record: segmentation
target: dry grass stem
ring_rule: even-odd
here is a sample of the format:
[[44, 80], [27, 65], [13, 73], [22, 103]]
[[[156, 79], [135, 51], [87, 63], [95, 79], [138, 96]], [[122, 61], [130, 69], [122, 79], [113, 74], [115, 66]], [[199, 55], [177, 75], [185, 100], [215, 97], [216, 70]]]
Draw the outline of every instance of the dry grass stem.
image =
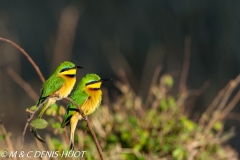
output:
[[179, 93], [185, 92], [187, 89], [186, 85], [187, 81], [188, 71], [189, 73], [190, 60], [191, 44], [191, 38], [188, 36], [185, 37], [184, 48], [184, 59], [182, 71], [180, 80], [179, 89]]
[[[205, 118], [208, 117], [209, 117], [214, 110], [215, 110], [215, 113], [220, 113], [224, 111], [224, 110], [230, 112], [229, 109], [225, 110], [226, 108], [225, 105], [226, 107], [227, 100], [228, 102], [232, 93], [236, 88], [239, 85], [240, 81], [240, 75], [238, 75], [235, 79], [230, 81], [218, 94], [214, 99], [212, 103], [210, 105], [206, 110], [203, 116], [200, 118], [199, 123], [203, 124], [204, 123], [209, 120]], [[223, 108], [225, 107], [225, 109]]]
[[[5, 134], [5, 140], [9, 150], [9, 152], [12, 151], [14, 151], [13, 145], [10, 138], [9, 133], [8, 134], [5, 128], [1, 119], [0, 120], [0, 129], [3, 133], [4, 136]], [[17, 160], [17, 159], [14, 155], [13, 158], [12, 156], [13, 160]]]
[[[229, 100], [231, 96], [233, 91], [236, 89], [240, 82], [240, 75], [238, 75], [235, 79], [230, 81], [225, 88], [221, 91], [220, 91], [218, 99], [219, 101], [214, 103], [219, 104], [213, 113], [212, 116], [210, 114], [205, 116], [210, 117], [212, 118], [208, 120], [208, 122], [205, 127], [204, 130], [205, 133], [209, 131], [214, 125], [216, 122], [221, 120], [225, 118], [229, 113], [236, 105], [239, 101], [240, 97], [240, 91], [238, 91], [227, 105], [227, 103]], [[204, 122], [204, 121], [200, 119], [200, 122]], [[204, 120], [207, 121], [207, 119]]]
[[145, 108], [146, 106], [146, 108], [149, 107], [151, 99], [152, 94], [152, 90], [153, 86], [155, 86], [157, 83], [157, 81], [161, 71], [162, 71], [162, 67], [161, 66], [157, 66], [153, 75], [151, 83], [149, 89], [146, 100]]

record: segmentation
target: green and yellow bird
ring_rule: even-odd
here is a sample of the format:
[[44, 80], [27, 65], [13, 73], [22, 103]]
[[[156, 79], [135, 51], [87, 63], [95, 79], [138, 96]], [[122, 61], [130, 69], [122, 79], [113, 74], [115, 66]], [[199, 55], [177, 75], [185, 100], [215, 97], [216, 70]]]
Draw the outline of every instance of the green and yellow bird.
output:
[[[93, 113], [98, 106], [100, 105], [102, 98], [102, 92], [100, 88], [103, 81], [111, 80], [109, 79], [101, 79], [98, 75], [94, 74], [87, 74], [86, 76], [82, 78], [78, 85], [76, 89], [71, 95], [71, 99], [79, 105], [84, 112], [85, 115], [89, 115]], [[81, 120], [82, 118], [81, 114], [79, 113], [78, 109], [75, 105], [70, 102], [68, 105], [67, 111], [65, 115], [64, 116], [61, 126], [62, 128], [68, 125], [70, 125], [70, 149], [73, 150], [74, 148], [74, 134], [78, 120]]]
[[[38, 118], [41, 118], [46, 109], [57, 101], [68, 96], [72, 90], [75, 84], [76, 80], [76, 73], [78, 68], [82, 68], [84, 67], [76, 66], [72, 63], [67, 61], [64, 61], [59, 65], [55, 71], [43, 84], [41, 91], [42, 93], [36, 105], [38, 106], [39, 104], [44, 103], [44, 104], [38, 116]], [[48, 101], [46, 102], [44, 102], [45, 100], [49, 97]], [[49, 96], [55, 96], [53, 97], [52, 97]]]

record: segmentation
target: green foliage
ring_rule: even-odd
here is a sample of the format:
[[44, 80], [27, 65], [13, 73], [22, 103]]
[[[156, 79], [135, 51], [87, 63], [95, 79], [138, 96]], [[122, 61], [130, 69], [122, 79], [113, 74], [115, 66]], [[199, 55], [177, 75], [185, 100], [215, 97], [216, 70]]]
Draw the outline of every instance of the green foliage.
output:
[[[171, 88], [174, 83], [173, 78], [169, 75], [164, 75], [156, 85], [150, 91], [150, 96], [148, 100], [149, 104], [146, 106], [138, 96], [126, 85], [118, 83], [118, 87], [122, 93], [111, 106], [103, 105], [94, 113], [89, 118], [95, 132], [102, 148], [107, 159], [126, 159], [137, 160], [160, 159], [165, 159], [184, 160], [190, 157], [193, 159], [228, 159], [230, 154], [225, 149], [223, 143], [231, 137], [232, 132], [226, 133], [222, 133], [223, 125], [223, 121], [216, 121], [209, 130], [205, 130], [207, 124], [189, 119], [180, 104], [185, 104], [186, 98], [183, 97], [184, 93], [177, 96], [170, 94]], [[64, 107], [54, 104], [45, 112], [49, 116], [48, 121], [56, 137], [52, 138], [47, 141], [49, 148], [56, 150], [63, 151], [69, 149], [69, 141], [65, 139], [69, 137], [69, 127], [61, 128], [62, 115], [66, 112]], [[90, 132], [87, 131], [86, 122], [80, 121], [75, 132], [75, 150], [84, 150], [88, 152], [85, 159], [99, 159], [98, 153]], [[45, 128], [47, 123], [41, 119], [35, 120], [30, 124], [37, 128]], [[210, 117], [204, 113], [202, 117], [206, 120]]]
[[36, 119], [34, 120], [29, 124], [33, 127], [39, 129], [43, 129], [47, 127], [48, 123], [46, 120], [42, 119]]
[[172, 153], [173, 158], [179, 160], [183, 160], [187, 158], [187, 153], [185, 149], [180, 147], [179, 147], [175, 149], [174, 149]]
[[223, 126], [222, 122], [219, 121], [215, 123], [214, 128], [217, 132], [218, 131], [222, 130]]
[[53, 104], [47, 109], [46, 114], [47, 115], [48, 115], [51, 116], [49, 115], [53, 116], [57, 115], [58, 109], [59, 108], [56, 103], [54, 104]]
[[5, 140], [6, 138], [5, 134], [1, 134], [0, 137], [1, 140]]
[[171, 75], [167, 74], [165, 75], [161, 78], [161, 82], [160, 83], [165, 86], [169, 88], [171, 88], [173, 86], [174, 82], [174, 81]]
[[55, 138], [51, 138], [51, 143], [53, 147], [54, 145], [54, 150], [61, 151], [63, 150], [63, 144], [59, 139]]

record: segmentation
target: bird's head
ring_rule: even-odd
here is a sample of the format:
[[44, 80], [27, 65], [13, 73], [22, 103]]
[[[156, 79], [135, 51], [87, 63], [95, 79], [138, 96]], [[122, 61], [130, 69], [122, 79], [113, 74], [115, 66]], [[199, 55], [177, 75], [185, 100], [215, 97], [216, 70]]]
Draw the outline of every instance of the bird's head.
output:
[[80, 66], [74, 66], [76, 65], [72, 63], [67, 61], [63, 61], [65, 62], [62, 62], [59, 66], [56, 71], [60, 74], [63, 75], [76, 75], [76, 70], [79, 68], [84, 68]]
[[92, 74], [88, 74], [82, 79], [82, 83], [83, 83], [85, 88], [92, 90], [99, 90], [103, 81], [107, 81], [112, 79], [102, 79], [96, 74], [94, 74], [90, 73]]

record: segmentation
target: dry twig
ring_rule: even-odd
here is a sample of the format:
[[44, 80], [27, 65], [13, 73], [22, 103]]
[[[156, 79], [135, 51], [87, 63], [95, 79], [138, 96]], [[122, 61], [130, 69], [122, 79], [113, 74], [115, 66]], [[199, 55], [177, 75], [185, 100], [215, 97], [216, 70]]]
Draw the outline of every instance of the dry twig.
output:
[[22, 136], [22, 149], [23, 147], [24, 142], [24, 138], [26, 131], [26, 130], [34, 116], [36, 112], [40, 109], [41, 109], [41, 108], [44, 104], [47, 100], [48, 101], [49, 98], [52, 98], [52, 96], [50, 96], [46, 98], [43, 102], [38, 105], [36, 110], [33, 112], [32, 111], [32, 115], [31, 113], [29, 118], [28, 118], [26, 123], [24, 129]]
[[[239, 85], [240, 81], [240, 75], [238, 75], [235, 79], [230, 81], [224, 89], [220, 92], [218, 96], [219, 100], [219, 101], [215, 103], [218, 104], [217, 109], [216, 107], [215, 111], [212, 116], [210, 115], [211, 114], [205, 116], [209, 117], [211, 116], [211, 118], [207, 124], [206, 125], [204, 129], [204, 131], [205, 133], [209, 131], [214, 125], [217, 121], [224, 119], [227, 115], [234, 107], [239, 102], [240, 98], [240, 91], [238, 91], [228, 104], [227, 106], [226, 104], [229, 100], [232, 93], [236, 88]], [[199, 122], [203, 122], [203, 119], [202, 121]], [[221, 97], [223, 98], [220, 98]]]
[[32, 65], [36, 71], [40, 78], [43, 83], [45, 81], [44, 77], [41, 72], [39, 68], [29, 55], [28, 55], [24, 49], [23, 49], [18, 45], [12, 41], [8, 39], [0, 37], [0, 41], [3, 41], [9, 43], [19, 50], [28, 60]]

